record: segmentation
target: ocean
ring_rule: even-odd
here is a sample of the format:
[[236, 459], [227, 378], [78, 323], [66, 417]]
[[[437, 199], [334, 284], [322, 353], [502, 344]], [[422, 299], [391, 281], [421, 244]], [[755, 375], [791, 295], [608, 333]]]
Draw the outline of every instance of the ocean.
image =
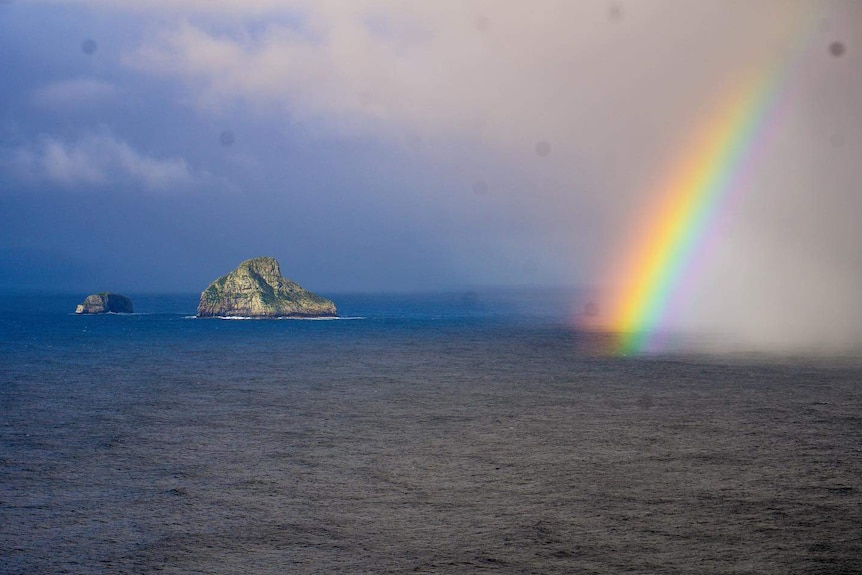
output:
[[137, 315], [75, 316], [70, 314], [85, 295], [6, 295], [0, 302], [0, 570], [3, 574], [272, 573], [610, 574], [614, 573], [862, 574], [862, 361], [758, 356], [697, 356], [688, 353], [617, 358], [606, 354], [607, 336], [575, 330], [557, 296], [468, 293], [428, 295], [331, 295], [345, 320], [194, 320], [197, 295], [132, 296]]

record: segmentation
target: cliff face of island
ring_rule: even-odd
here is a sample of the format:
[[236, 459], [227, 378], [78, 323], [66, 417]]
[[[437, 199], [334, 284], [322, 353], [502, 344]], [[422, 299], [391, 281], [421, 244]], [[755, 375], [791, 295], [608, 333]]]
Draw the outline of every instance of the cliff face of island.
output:
[[296, 283], [283, 277], [278, 262], [272, 257], [258, 257], [243, 262], [232, 272], [215, 280], [202, 292], [197, 312], [197, 317], [244, 317], [267, 318], [290, 317], [335, 317], [337, 313], [333, 302], [304, 289]]
[[75, 314], [92, 314], [115, 313], [133, 313], [133, 306], [131, 300], [127, 297], [117, 294], [104, 292], [90, 295], [75, 309]]

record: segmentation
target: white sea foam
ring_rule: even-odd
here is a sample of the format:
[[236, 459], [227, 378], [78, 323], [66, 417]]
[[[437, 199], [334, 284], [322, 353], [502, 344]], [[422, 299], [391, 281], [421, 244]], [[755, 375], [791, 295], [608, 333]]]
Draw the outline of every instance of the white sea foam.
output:
[[69, 312], [68, 315], [75, 316], [87, 316], [110, 315], [126, 316], [145, 315], [149, 315], [151, 314], [139, 313], [134, 313], [118, 312], [108, 311], [110, 312], [90, 313], [83, 313]]
[[155, 312], [133, 312], [129, 313], [125, 312], [106, 312], [107, 315], [112, 315], [135, 316], [160, 315]]
[[[305, 321], [324, 321], [363, 320], [368, 319], [367, 316], [350, 316], [328, 317], [262, 317], [240, 316], [213, 316], [213, 319], [230, 320], [259, 320], [263, 321], [280, 320]], [[182, 319], [201, 319], [196, 315], [184, 315]]]
[[281, 320], [290, 320], [313, 321], [328, 321], [351, 320], [362, 320], [367, 319], [367, 317], [357, 316], [347, 316], [343, 317], [339, 316], [340, 317], [287, 317], [275, 318]]
[[[262, 317], [240, 316], [213, 316], [213, 319], [230, 320], [260, 320], [264, 321], [279, 320], [306, 321], [325, 321], [362, 320], [369, 319], [365, 316], [350, 316], [328, 317]], [[200, 319], [195, 315], [185, 315], [182, 319]]]

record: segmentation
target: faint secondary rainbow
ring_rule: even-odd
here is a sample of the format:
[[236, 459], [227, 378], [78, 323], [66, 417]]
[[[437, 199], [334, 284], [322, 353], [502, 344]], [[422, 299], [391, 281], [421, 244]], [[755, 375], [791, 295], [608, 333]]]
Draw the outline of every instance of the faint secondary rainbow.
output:
[[798, 60], [794, 49], [788, 64], [753, 74], [750, 80], [736, 83], [721, 100], [721, 104], [696, 131], [694, 141], [677, 160], [670, 175], [657, 191], [656, 197], [663, 198], [646, 220], [643, 229], [639, 230], [629, 251], [614, 274], [623, 289], [613, 301], [605, 321], [608, 328], [617, 333], [616, 352], [622, 354], [636, 353], [650, 348], [676, 300], [685, 294], [687, 285], [694, 279], [693, 267], [712, 238], [717, 217], [745, 184], [759, 153], [777, 124], [793, 62]]

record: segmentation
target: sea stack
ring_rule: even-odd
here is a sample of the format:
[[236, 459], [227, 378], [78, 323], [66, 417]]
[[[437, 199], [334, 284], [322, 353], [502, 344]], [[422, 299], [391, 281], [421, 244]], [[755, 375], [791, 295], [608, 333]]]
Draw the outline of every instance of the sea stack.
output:
[[272, 257], [257, 257], [243, 262], [232, 272], [215, 280], [202, 292], [197, 312], [197, 317], [240, 317], [263, 318], [300, 317], [310, 318], [319, 317], [337, 317], [336, 307], [333, 302], [306, 290], [296, 283], [283, 277], [281, 273], [279, 263]]
[[133, 304], [129, 298], [121, 295], [105, 292], [89, 295], [82, 303], [78, 305], [75, 311], [76, 314], [94, 314], [117, 313], [133, 313]]

